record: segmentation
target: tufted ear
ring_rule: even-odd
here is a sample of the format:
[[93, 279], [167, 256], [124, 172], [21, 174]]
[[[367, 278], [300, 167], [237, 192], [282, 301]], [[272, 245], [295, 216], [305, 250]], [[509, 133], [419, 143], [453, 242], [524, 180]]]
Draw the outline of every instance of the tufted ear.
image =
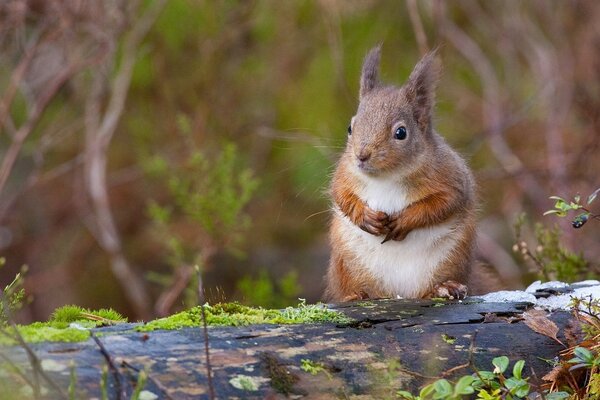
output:
[[405, 92], [408, 103], [412, 105], [414, 117], [420, 128], [424, 131], [430, 128], [433, 108], [435, 101], [435, 90], [441, 71], [441, 66], [437, 56], [437, 51], [433, 50], [425, 55], [416, 65], [403, 88]]
[[381, 48], [380, 44], [369, 51], [364, 61], [360, 81], [360, 90], [359, 94], [360, 100], [375, 87], [379, 84], [378, 76]]

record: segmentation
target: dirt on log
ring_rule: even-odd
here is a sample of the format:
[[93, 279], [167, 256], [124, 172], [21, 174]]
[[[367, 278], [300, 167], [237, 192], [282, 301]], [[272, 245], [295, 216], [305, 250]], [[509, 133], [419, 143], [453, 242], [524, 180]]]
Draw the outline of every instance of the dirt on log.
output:
[[[472, 300], [449, 302], [402, 300], [380, 300], [332, 306], [356, 321], [348, 324], [259, 325], [239, 327], [208, 327], [214, 391], [218, 399], [311, 398], [392, 398], [398, 389], [413, 391], [437, 378], [444, 377], [450, 379], [473, 372], [473, 367], [490, 370], [493, 357], [507, 355], [512, 361], [524, 358], [528, 377], [541, 377], [552, 368], [546, 359], [553, 359], [564, 347], [555, 340], [533, 331], [523, 321], [522, 314], [532, 306], [528, 303], [485, 303]], [[111, 357], [116, 370], [109, 369], [104, 380], [110, 399], [129, 398], [142, 370], [147, 374], [142, 399], [196, 399], [209, 397], [203, 331], [199, 328], [189, 328], [171, 331], [136, 332], [134, 328], [137, 324], [123, 324], [93, 330], [101, 346], [93, 340], [77, 343], [44, 343], [31, 345], [49, 378], [67, 393], [68, 384], [75, 382], [76, 398], [101, 398], [102, 369], [107, 367], [106, 354]], [[33, 376], [26, 351], [18, 346], [0, 348], [4, 357]], [[572, 318], [569, 312], [557, 311], [548, 316], [560, 329], [558, 339], [564, 343], [564, 329]], [[42, 381], [46, 398], [58, 398], [54, 390]], [[71, 378], [73, 366], [76, 378]]]

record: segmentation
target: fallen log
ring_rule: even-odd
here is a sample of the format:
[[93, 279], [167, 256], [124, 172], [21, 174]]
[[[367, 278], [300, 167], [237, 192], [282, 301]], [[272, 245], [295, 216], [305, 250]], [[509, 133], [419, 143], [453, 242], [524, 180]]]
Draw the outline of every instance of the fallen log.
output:
[[[330, 306], [352, 319], [350, 323], [336, 324], [256, 325], [237, 327], [208, 327], [214, 391], [219, 399], [234, 398], [255, 399], [292, 397], [327, 398], [350, 398], [357, 395], [373, 398], [393, 397], [398, 389], [416, 391], [425, 384], [441, 377], [450, 379], [474, 372], [473, 368], [489, 370], [494, 357], [505, 355], [513, 362], [521, 359], [526, 361], [526, 375], [537, 380], [551, 369], [550, 363], [564, 347], [566, 331], [572, 323], [571, 312], [558, 310], [546, 315], [560, 329], [556, 338], [532, 330], [524, 321], [524, 314], [533, 308], [532, 302], [484, 302], [480, 298], [461, 301], [411, 300], [385, 300], [357, 302]], [[66, 393], [70, 384], [77, 398], [101, 398], [104, 386], [110, 399], [129, 398], [142, 374], [143, 389], [140, 399], [188, 399], [209, 398], [203, 331], [199, 327], [141, 332], [135, 330], [140, 324], [126, 324], [92, 329], [96, 339], [73, 343], [41, 343], [29, 345], [39, 360], [44, 373]], [[22, 346], [6, 346], [1, 348], [4, 367], [1, 379], [5, 388], [11, 388], [24, 396], [31, 395], [31, 389], [22, 380], [35, 378], [27, 353]], [[43, 398], [56, 398], [60, 396], [39, 377]], [[545, 287], [537, 296], [546, 298], [555, 294]]]

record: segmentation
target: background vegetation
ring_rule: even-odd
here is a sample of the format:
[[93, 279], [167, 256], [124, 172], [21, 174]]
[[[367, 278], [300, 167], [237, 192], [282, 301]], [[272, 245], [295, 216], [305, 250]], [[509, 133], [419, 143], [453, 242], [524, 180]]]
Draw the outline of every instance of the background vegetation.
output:
[[[479, 182], [481, 202], [479, 256], [494, 266], [508, 286], [517, 287], [531, 281], [539, 270], [530, 271], [521, 242], [537, 236], [555, 244], [554, 237], [521, 223], [516, 251], [513, 224], [521, 211], [551, 227], [556, 219], [540, 215], [553, 204], [548, 195], [590, 194], [598, 185], [600, 127], [600, 3], [592, 1], [337, 1], [164, 1], [8, 0], [0, 2], [0, 254], [8, 260], [0, 275], [4, 287], [25, 264], [29, 269], [23, 285], [33, 301], [20, 312], [22, 320], [44, 320], [56, 307], [70, 303], [92, 308], [112, 307], [133, 319], [172, 312], [195, 301], [195, 264], [204, 271], [204, 285], [209, 301], [237, 299], [244, 303], [278, 307], [297, 302], [297, 296], [313, 301], [320, 297], [327, 260], [328, 180], [346, 137], [345, 130], [357, 104], [357, 82], [362, 59], [370, 47], [383, 42], [382, 76], [389, 81], [402, 82], [425, 50], [439, 44], [445, 71], [438, 91], [436, 127], [469, 160]], [[574, 231], [565, 219], [560, 242], [576, 270], [593, 270], [595, 264], [575, 258], [599, 259], [598, 226], [593, 223]], [[545, 256], [552, 253], [531, 245]]]

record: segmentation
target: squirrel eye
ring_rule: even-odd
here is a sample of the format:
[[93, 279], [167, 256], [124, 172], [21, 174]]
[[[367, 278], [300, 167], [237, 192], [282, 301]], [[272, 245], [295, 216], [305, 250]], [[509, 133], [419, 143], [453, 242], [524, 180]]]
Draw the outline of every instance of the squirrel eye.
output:
[[347, 129], [348, 135], [351, 135], [352, 133], [352, 128], [350, 124]]
[[401, 126], [397, 128], [394, 133], [394, 137], [399, 140], [403, 140], [406, 139], [407, 135], [407, 131], [405, 127], [403, 126]]

